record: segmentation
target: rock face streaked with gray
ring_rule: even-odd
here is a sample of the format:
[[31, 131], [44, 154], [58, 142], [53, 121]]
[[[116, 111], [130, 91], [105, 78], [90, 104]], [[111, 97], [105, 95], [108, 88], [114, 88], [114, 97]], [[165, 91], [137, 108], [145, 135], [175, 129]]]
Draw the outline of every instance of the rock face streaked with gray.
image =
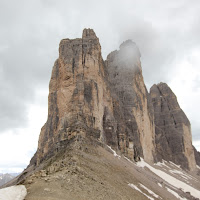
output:
[[134, 151], [135, 160], [138, 160], [137, 156], [145, 157], [143, 158], [150, 162], [154, 162], [155, 145], [154, 140], [155, 132], [154, 119], [152, 107], [150, 101], [149, 103], [150, 98], [143, 80], [142, 71], [140, 60], [140, 53], [138, 48], [134, 42], [128, 40], [121, 44], [119, 51], [115, 51], [109, 54], [106, 61], [106, 68], [108, 72], [108, 76], [111, 90], [115, 99], [117, 99], [117, 102], [120, 106], [120, 110], [116, 107], [114, 110], [114, 117], [118, 123], [117, 135], [119, 139], [119, 147], [122, 152], [126, 151], [130, 152]]
[[194, 170], [196, 168], [196, 164], [192, 142], [191, 128], [190, 123], [184, 112], [183, 112], [178, 103], [175, 95], [166, 83], [160, 83], [151, 87], [150, 92], [154, 109], [155, 124], [155, 128], [156, 148], [157, 159], [160, 160], [165, 159], [163, 160], [171, 161], [181, 166], [186, 169]]
[[176, 97], [168, 86], [164, 83], [153, 86], [149, 94], [147, 90], [143, 79], [140, 58], [140, 53], [135, 43], [129, 40], [121, 44], [120, 49], [110, 53], [104, 62], [101, 53], [101, 47], [98, 38], [92, 29], [83, 29], [82, 38], [74, 39], [64, 39], [60, 42], [59, 51], [59, 56], [54, 65], [49, 86], [48, 109], [48, 118], [40, 133], [37, 152], [32, 159], [29, 166], [33, 168], [40, 166], [45, 161], [56, 155], [68, 146], [70, 142], [84, 138], [89, 138], [92, 140], [98, 141], [100, 145], [108, 145], [130, 159], [137, 161], [142, 157], [147, 161], [151, 163], [164, 159], [170, 161], [172, 161], [186, 169], [192, 170], [196, 168], [196, 164], [191, 136], [190, 123], [186, 116], [178, 104]]

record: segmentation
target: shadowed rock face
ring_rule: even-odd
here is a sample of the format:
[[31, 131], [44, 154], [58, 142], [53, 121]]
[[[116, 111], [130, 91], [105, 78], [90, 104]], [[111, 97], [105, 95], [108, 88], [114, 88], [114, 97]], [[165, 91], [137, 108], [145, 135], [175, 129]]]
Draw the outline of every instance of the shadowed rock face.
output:
[[161, 83], [157, 85], [153, 85], [150, 91], [154, 109], [155, 124], [156, 128], [155, 130], [156, 136], [156, 150], [158, 161], [163, 159], [168, 161], [172, 161], [177, 164], [181, 165], [183, 168], [192, 170], [196, 168], [196, 164], [194, 155], [194, 151], [192, 145], [192, 140], [190, 123], [184, 112], [183, 112], [178, 103], [175, 95], [172, 91], [166, 83]]
[[[127, 143], [133, 146], [137, 149], [137, 153], [148, 161], [152, 162], [154, 159], [154, 153], [155, 147], [154, 142], [155, 130], [153, 118], [152, 105], [149, 101], [149, 95], [146, 89], [143, 78], [140, 60], [140, 53], [136, 45], [132, 41], [128, 40], [121, 45], [119, 51], [115, 51], [109, 54], [106, 61], [106, 67], [108, 71], [109, 76], [109, 80], [111, 84], [111, 88], [114, 92], [117, 97], [122, 109], [120, 114], [115, 112], [115, 118], [118, 122], [120, 128], [116, 131], [119, 139], [119, 149], [127, 149], [123, 146]], [[123, 119], [119, 117], [119, 116], [123, 116]]]
[[99, 40], [92, 29], [83, 29], [82, 38], [74, 39], [64, 39], [60, 42], [59, 51], [59, 57], [56, 61], [53, 67], [52, 74], [49, 86], [48, 109], [48, 116], [47, 121], [41, 130], [39, 139], [37, 152], [32, 159], [29, 166], [40, 166], [41, 163], [55, 155], [67, 146], [73, 141], [83, 138], [91, 138], [97, 141], [102, 145], [108, 145], [119, 151], [130, 159], [137, 161], [142, 157], [148, 162], [152, 162], [163, 159], [172, 161], [188, 169], [194, 169], [196, 165], [191, 141], [190, 123], [178, 104], [175, 96], [169, 87], [165, 84], [154, 85], [151, 89], [151, 94], [148, 93], [143, 79], [140, 58], [140, 53], [135, 43], [129, 40], [121, 44], [119, 51], [115, 51], [109, 54], [105, 62], [102, 58]]

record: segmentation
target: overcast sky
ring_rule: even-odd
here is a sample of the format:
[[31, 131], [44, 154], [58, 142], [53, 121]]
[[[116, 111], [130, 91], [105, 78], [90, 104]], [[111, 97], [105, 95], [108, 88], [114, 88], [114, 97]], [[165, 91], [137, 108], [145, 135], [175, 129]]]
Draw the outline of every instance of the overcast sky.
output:
[[23, 170], [36, 150], [40, 130], [47, 118], [47, 104], [48, 88], [52, 67], [56, 58], [58, 57], [58, 49], [59, 43], [62, 38], [81, 38], [83, 28], [93, 28], [100, 40], [104, 59], [106, 59], [107, 54], [118, 48], [121, 43], [128, 39], [132, 39], [138, 46], [142, 55], [141, 59], [142, 63], [144, 79], [148, 89], [155, 83], [166, 82], [175, 93], [182, 108], [188, 117], [192, 126], [193, 143], [199, 151], [200, 149], [200, 56], [200, 0], [169, 0], [165, 1], [157, 0], [61, 0], [0, 0], [0, 121], [0, 172], [15, 172]]

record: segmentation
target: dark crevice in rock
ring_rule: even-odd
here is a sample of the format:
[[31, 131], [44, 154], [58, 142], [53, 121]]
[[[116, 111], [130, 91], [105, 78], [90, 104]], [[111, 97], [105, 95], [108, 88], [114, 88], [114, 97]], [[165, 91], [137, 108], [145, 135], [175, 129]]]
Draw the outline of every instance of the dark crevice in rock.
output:
[[89, 82], [84, 82], [84, 98], [87, 102], [88, 103], [90, 104], [92, 100], [92, 82], [87, 83]]
[[75, 59], [73, 57], [72, 64], [72, 72], [74, 75], [75, 63]]

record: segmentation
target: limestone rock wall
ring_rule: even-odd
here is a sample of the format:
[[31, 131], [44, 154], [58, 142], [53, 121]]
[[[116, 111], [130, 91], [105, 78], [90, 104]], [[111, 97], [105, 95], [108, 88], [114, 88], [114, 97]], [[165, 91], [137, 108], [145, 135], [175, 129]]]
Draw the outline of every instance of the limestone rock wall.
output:
[[122, 127], [122, 120], [123, 122], [124, 130], [118, 130], [119, 145], [120, 149], [124, 149], [124, 141], [129, 144], [126, 146], [133, 146], [140, 156], [144, 157], [145, 160], [152, 162], [154, 161], [154, 157], [155, 145], [154, 141], [155, 131], [154, 120], [151, 101], [150, 103], [149, 99], [149, 95], [146, 89], [143, 78], [140, 60], [140, 53], [135, 43], [129, 40], [120, 45], [120, 51], [115, 51], [108, 55], [106, 63], [109, 76], [109, 80], [111, 84], [111, 88], [115, 93], [122, 108], [122, 112], [123, 120], [116, 117], [118, 120], [119, 127]]
[[177, 164], [182, 166], [184, 168], [192, 170], [196, 168], [196, 164], [194, 155], [194, 151], [192, 145], [192, 140], [190, 123], [184, 112], [183, 112], [178, 103], [175, 95], [172, 91], [168, 86], [168, 85], [164, 83], [159, 83], [161, 84], [151, 86], [150, 92], [154, 108], [155, 123], [156, 129], [155, 128], [156, 142], [156, 150], [158, 161], [163, 159], [168, 161], [172, 161]]
[[[60, 42], [59, 51], [59, 57], [54, 65], [49, 86], [48, 109], [48, 118], [46, 123], [42, 129], [41, 132], [38, 145], [37, 158], [37, 163], [39, 163], [47, 156], [51, 156], [51, 150], [53, 152], [58, 149], [61, 141], [65, 140], [69, 140], [78, 134], [84, 136], [89, 135], [101, 140], [104, 141], [103, 128], [103, 119], [105, 114], [104, 107], [106, 107], [106, 112], [109, 113], [111, 120], [113, 117], [111, 113], [113, 113], [112, 99], [110, 96], [105, 80], [105, 75], [104, 62], [101, 55], [101, 47], [99, 43], [99, 40], [92, 29], [85, 29], [81, 39], [76, 39], [72, 40], [68, 39], [64, 39]], [[113, 141], [116, 139], [112, 137]]]

